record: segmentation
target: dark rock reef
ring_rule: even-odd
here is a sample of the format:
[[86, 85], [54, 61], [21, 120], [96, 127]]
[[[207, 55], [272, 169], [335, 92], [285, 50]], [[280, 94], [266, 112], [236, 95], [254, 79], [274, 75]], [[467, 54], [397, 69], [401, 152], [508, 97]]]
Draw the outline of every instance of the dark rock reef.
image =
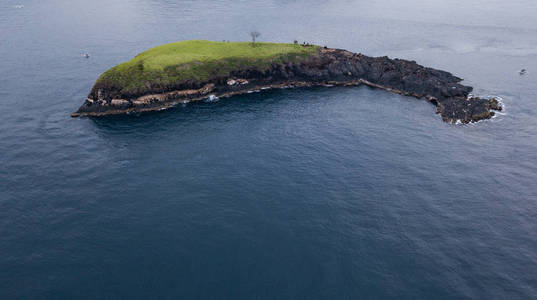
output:
[[437, 107], [437, 111], [445, 122], [457, 123], [468, 123], [491, 118], [498, 111], [503, 109], [496, 98], [486, 99], [471, 96], [472, 87], [460, 84], [461, 79], [447, 72], [421, 66], [413, 61], [383, 57], [370, 57], [360, 54], [356, 54], [345, 50], [324, 48], [314, 55], [300, 62], [274, 63], [267, 69], [261, 70], [254, 67], [237, 69], [226, 76], [214, 76], [205, 81], [187, 80], [165, 86], [153, 85], [147, 82], [144, 87], [125, 94], [120, 87], [104, 82], [96, 82], [84, 104], [71, 116], [96, 116], [158, 110], [179, 104], [215, 97], [225, 97], [268, 88], [316, 86], [356, 86], [361, 84], [408, 96], [426, 99]]

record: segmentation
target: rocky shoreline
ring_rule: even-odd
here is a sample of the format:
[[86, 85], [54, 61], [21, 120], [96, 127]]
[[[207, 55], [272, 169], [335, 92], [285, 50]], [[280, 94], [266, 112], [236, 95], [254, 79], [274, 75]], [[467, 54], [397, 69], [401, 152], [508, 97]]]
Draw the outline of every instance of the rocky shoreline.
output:
[[339, 49], [324, 48], [319, 50], [318, 54], [299, 62], [275, 63], [265, 70], [259, 70], [254, 67], [239, 68], [226, 76], [214, 76], [205, 81], [187, 80], [164, 86], [160, 86], [147, 82], [142, 89], [128, 93], [123, 92], [121, 88], [105, 82], [96, 82], [84, 104], [71, 116], [98, 116], [160, 110], [179, 104], [195, 101], [200, 101], [212, 97], [227, 97], [270, 88], [324, 86], [353, 86], [364, 85], [407, 96], [425, 99], [437, 107], [437, 111], [444, 121], [452, 123], [468, 123], [490, 118], [495, 115], [495, 111], [502, 111], [502, 106], [496, 98], [486, 99], [471, 96], [472, 87], [461, 85], [461, 79], [447, 72], [421, 66], [412, 61], [382, 57], [371, 57]]

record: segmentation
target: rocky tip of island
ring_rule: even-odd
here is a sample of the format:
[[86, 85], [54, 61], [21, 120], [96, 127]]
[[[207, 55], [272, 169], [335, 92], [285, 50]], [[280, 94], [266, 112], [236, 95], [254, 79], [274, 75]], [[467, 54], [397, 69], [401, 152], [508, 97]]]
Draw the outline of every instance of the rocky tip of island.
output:
[[427, 100], [436, 106], [436, 111], [446, 123], [468, 123], [491, 118], [503, 108], [497, 98], [482, 98], [471, 95], [472, 87], [461, 84], [462, 79], [448, 72], [422, 66], [413, 61], [383, 57], [372, 57], [344, 50], [310, 45], [265, 43], [190, 41], [184, 41], [156, 47], [140, 54], [130, 61], [112, 68], [101, 75], [82, 105], [72, 116], [97, 116], [159, 110], [182, 103], [204, 100], [210, 97], [226, 97], [271, 88], [321, 86], [352, 86], [365, 85], [403, 95]]

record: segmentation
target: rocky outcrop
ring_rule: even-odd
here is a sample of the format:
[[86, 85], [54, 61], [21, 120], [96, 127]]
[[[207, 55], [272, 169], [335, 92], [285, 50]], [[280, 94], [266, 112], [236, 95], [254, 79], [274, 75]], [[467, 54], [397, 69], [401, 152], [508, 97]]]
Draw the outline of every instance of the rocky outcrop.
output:
[[343, 50], [323, 48], [316, 54], [299, 62], [284, 62], [274, 63], [268, 68], [261, 70], [254, 67], [237, 69], [226, 76], [214, 76], [205, 81], [187, 80], [164, 86], [148, 82], [137, 90], [125, 93], [122, 88], [102, 81], [96, 83], [85, 102], [72, 116], [96, 116], [157, 110], [181, 103], [206, 99], [211, 96], [222, 97], [230, 96], [268, 88], [315, 86], [321, 85], [328, 86], [341, 85], [348, 86], [365, 85], [408, 96], [425, 99], [435, 105], [439, 113], [444, 121], [453, 123], [457, 122], [468, 123], [490, 118], [502, 108], [497, 99], [485, 99], [471, 96], [472, 87], [461, 85], [461, 79], [447, 72], [421, 66], [412, 61], [382, 57], [370, 57]]

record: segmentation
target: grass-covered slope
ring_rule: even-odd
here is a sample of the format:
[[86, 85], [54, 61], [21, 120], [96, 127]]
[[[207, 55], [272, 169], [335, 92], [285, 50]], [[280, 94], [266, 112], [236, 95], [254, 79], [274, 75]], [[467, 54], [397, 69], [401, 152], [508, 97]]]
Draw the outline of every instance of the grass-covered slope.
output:
[[318, 53], [318, 46], [305, 47], [293, 44], [271, 43], [257, 43], [253, 45], [249, 42], [217, 42], [198, 40], [171, 43], [153, 48], [138, 55], [131, 60], [110, 69], [101, 75], [97, 81], [96, 86], [112, 87], [122, 94], [135, 94], [140, 90], [144, 90], [151, 86], [167, 87], [182, 81], [189, 80], [204, 81], [216, 76], [226, 76], [232, 71], [242, 68], [255, 68], [261, 71], [267, 68], [273, 63], [290, 62], [304, 59]]

